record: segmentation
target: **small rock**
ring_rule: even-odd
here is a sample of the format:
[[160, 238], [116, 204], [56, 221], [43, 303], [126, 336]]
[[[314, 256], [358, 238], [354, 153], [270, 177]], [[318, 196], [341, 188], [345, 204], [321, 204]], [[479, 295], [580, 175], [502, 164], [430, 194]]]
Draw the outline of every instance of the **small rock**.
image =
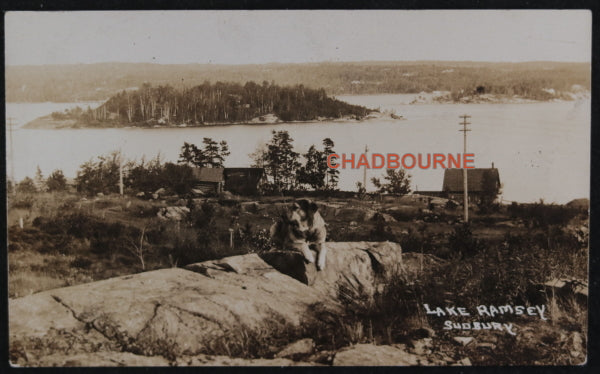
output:
[[202, 196], [206, 194], [201, 190], [197, 189], [191, 189], [191, 192], [195, 195]]
[[411, 342], [412, 347], [411, 352], [418, 355], [426, 355], [431, 353], [431, 350], [429, 349], [432, 345], [432, 339], [430, 338], [425, 338], [411, 341]]
[[167, 191], [163, 188], [160, 188], [153, 193], [160, 195], [165, 193]]
[[583, 352], [585, 348], [584, 347], [583, 339], [580, 333], [578, 332], [574, 332], [572, 336], [573, 349], [579, 352]]
[[303, 356], [308, 356], [314, 352], [315, 344], [313, 340], [309, 338], [299, 340], [288, 345], [278, 353], [274, 356], [277, 358], [286, 358], [297, 359]]
[[463, 346], [465, 346], [472, 342], [475, 339], [472, 337], [454, 337], [453, 340], [457, 343]]
[[138, 192], [136, 195], [136, 197], [144, 197], [145, 195], [145, 193], [143, 192]]
[[103, 197], [105, 195], [101, 192], [99, 192], [99, 194], [98, 192], [96, 196], [101, 197]]
[[469, 358], [468, 357], [466, 358], [461, 359], [463, 360], [458, 361], [454, 364], [451, 365], [454, 366], [472, 366], [472, 364]]
[[332, 364], [335, 353], [334, 351], [319, 351], [304, 359], [302, 361], [309, 362], [317, 363], [321, 364], [330, 365]]
[[478, 343], [477, 346], [479, 348], [489, 348], [490, 350], [494, 350], [496, 347], [496, 345], [492, 343], [486, 342], [482, 342], [484, 343]]
[[372, 220], [377, 221], [381, 220], [382, 221], [387, 223], [396, 222], [396, 220], [390, 215], [386, 213], [377, 213], [373, 216]]

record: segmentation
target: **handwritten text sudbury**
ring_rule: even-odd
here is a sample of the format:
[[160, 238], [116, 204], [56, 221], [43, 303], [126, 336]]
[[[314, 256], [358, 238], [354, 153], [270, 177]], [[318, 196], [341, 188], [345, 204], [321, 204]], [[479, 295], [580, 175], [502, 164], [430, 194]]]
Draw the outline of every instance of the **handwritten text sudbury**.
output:
[[[507, 305], [498, 306], [490, 305], [480, 305], [476, 307], [476, 315], [483, 317], [494, 317], [499, 315], [532, 316], [538, 316], [542, 320], [547, 320], [545, 315], [546, 305], [525, 306], [517, 305], [519, 306]], [[505, 330], [512, 335], [516, 335], [513, 324], [509, 323], [475, 321], [467, 322], [454, 322], [450, 320], [445, 320], [443, 329], [446, 330]], [[432, 308], [427, 304], [423, 304], [426, 314], [430, 315], [434, 315], [438, 317], [465, 317], [473, 314], [464, 307], [438, 307]]]

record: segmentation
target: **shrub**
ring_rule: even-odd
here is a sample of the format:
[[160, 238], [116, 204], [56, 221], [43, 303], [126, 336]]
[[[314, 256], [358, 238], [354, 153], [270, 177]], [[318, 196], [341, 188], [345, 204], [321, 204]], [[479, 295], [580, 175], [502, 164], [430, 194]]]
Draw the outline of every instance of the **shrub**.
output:
[[572, 218], [578, 215], [579, 211], [575, 208], [570, 208], [564, 205], [546, 204], [542, 201], [532, 204], [522, 204], [512, 203], [507, 209], [512, 219], [522, 219], [529, 227], [538, 228], [538, 227], [545, 228], [551, 225], [565, 226]]
[[34, 196], [30, 194], [19, 194], [16, 196], [12, 196], [8, 198], [9, 208], [9, 209], [13, 208], [14, 209], [31, 209], [33, 206], [35, 202]]
[[113, 152], [109, 155], [103, 156], [99, 156], [97, 161], [91, 160], [82, 164], [77, 172], [76, 182], [77, 190], [82, 193], [91, 194], [103, 193], [105, 194], [118, 192], [120, 161], [121, 156], [119, 152]]
[[273, 245], [269, 232], [265, 229], [255, 231], [251, 223], [248, 221], [244, 227], [239, 228], [236, 235], [249, 253], [259, 253], [270, 250]]
[[161, 185], [165, 186], [180, 195], [189, 194], [194, 185], [195, 181], [191, 167], [187, 165], [179, 165], [171, 163], [166, 163], [163, 169], [160, 177]]
[[187, 227], [177, 227], [170, 225], [161, 230], [160, 239], [162, 246], [162, 252], [164, 256], [172, 258], [172, 261], [179, 266], [184, 266], [191, 263], [203, 261], [209, 259], [210, 256], [206, 256], [204, 251], [201, 250], [198, 241], [198, 235], [195, 229]]
[[82, 269], [86, 269], [90, 267], [93, 262], [90, 259], [79, 256], [78, 256], [73, 260], [71, 261], [70, 265], [73, 267]]
[[400, 243], [403, 251], [408, 252], [416, 252], [431, 253], [434, 248], [432, 234], [426, 232], [426, 226], [422, 226], [417, 230], [412, 229], [414, 228], [409, 228], [407, 234], [402, 236], [400, 240]]
[[396, 236], [392, 232], [389, 226], [381, 216], [377, 216], [377, 220], [373, 228], [369, 234], [369, 240], [376, 241], [396, 241]]
[[66, 189], [67, 182], [65, 177], [62, 171], [57, 169], [58, 170], [53, 171], [48, 177], [46, 181], [46, 185], [48, 189], [48, 191], [52, 192], [53, 191], [62, 191]]
[[451, 252], [457, 254], [458, 257], [471, 256], [479, 252], [483, 247], [483, 242], [474, 237], [471, 228], [469, 224], [463, 224], [455, 227], [453, 232], [448, 236], [448, 245]]
[[17, 192], [22, 193], [29, 194], [37, 192], [37, 189], [35, 183], [30, 177], [25, 177], [17, 186]]

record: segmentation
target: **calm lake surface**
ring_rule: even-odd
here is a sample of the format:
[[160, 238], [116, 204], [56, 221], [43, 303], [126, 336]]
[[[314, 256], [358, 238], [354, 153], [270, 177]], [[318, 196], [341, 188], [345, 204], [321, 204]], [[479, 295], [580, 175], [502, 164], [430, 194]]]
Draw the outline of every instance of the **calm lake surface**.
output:
[[[153, 129], [90, 129], [44, 130], [18, 128], [37, 117], [78, 105], [86, 108], [88, 103], [60, 103], [6, 104], [7, 117], [13, 117], [16, 126], [13, 132], [14, 174], [17, 180], [34, 175], [38, 164], [45, 176], [57, 169], [62, 169], [67, 177], [75, 177], [79, 165], [92, 158], [120, 149], [128, 159], [151, 158], [159, 154], [164, 161], [176, 161], [184, 141], [199, 145], [204, 137], [228, 141], [231, 152], [225, 163], [230, 167], [247, 167], [252, 163], [248, 155], [270, 140], [272, 130], [288, 130], [293, 139], [296, 151], [303, 153], [313, 144], [321, 146], [322, 138], [329, 137], [333, 139], [337, 153], [363, 153], [366, 144], [372, 153], [460, 153], [463, 148], [458, 115], [471, 114], [472, 131], [468, 133], [468, 151], [475, 154], [475, 167], [490, 167], [492, 161], [499, 170], [504, 201], [532, 202], [542, 198], [547, 202], [565, 203], [574, 198], [589, 197], [590, 165], [590, 100], [519, 104], [425, 104], [407, 105], [415, 95], [371, 95], [367, 96], [338, 96], [339, 99], [373, 108], [391, 109], [407, 120], [380, 119], [361, 122], [328, 122], [269, 125], [241, 125], [201, 128]], [[411, 169], [413, 190], [441, 190], [444, 170], [440, 169]], [[355, 190], [355, 184], [363, 178], [363, 170], [340, 169], [340, 189]], [[7, 174], [11, 171], [11, 150], [10, 139], [7, 132]], [[368, 179], [381, 176], [383, 170], [368, 170]], [[369, 181], [369, 191], [374, 188]]]

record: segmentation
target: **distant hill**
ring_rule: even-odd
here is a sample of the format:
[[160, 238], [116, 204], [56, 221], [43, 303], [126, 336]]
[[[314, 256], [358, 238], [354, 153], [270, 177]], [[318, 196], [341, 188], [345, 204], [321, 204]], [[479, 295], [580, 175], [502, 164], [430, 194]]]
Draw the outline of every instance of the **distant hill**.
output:
[[123, 90], [136, 90], [145, 82], [154, 85], [170, 85], [178, 89], [190, 88], [205, 83], [228, 82], [244, 84], [249, 81], [276, 83], [280, 85], [291, 85], [302, 84], [308, 88], [323, 88], [329, 95], [353, 94], [410, 93], [441, 91], [450, 91], [455, 99], [474, 92], [507, 95], [539, 100], [565, 97], [567, 93], [582, 89], [590, 90], [591, 67], [586, 63], [532, 62], [518, 63], [446, 62], [418, 61], [414, 62], [335, 62], [291, 64], [236, 65], [189, 64], [177, 65], [165, 65], [145, 63], [109, 63], [65, 65], [25, 66], [6, 66], [6, 102], [64, 102], [105, 100]]

